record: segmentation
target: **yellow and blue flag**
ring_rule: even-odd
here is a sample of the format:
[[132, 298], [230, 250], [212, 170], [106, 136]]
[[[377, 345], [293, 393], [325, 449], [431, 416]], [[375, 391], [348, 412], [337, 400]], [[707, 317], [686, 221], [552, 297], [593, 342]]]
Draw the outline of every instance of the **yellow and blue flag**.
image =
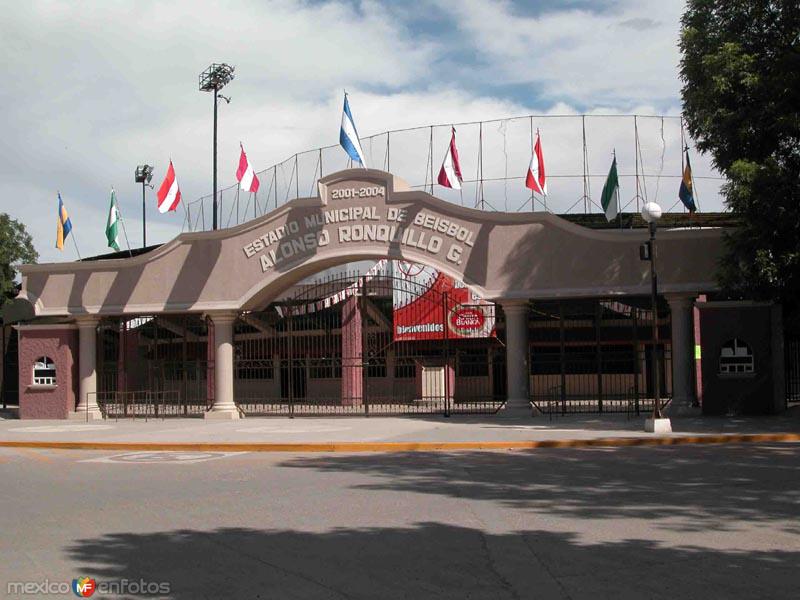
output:
[[688, 149], [686, 152], [686, 160], [681, 183], [679, 190], [679, 198], [691, 214], [696, 211], [696, 206], [694, 198], [692, 176], [692, 172], [689, 158]]
[[64, 241], [70, 233], [72, 229], [72, 225], [59, 191], [58, 196], [58, 205], [57, 226], [56, 249], [63, 250]]

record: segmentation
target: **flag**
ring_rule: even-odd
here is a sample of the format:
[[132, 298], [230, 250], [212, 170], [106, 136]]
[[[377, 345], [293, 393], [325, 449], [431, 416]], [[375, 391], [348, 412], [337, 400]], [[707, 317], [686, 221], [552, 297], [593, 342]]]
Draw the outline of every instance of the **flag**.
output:
[[57, 235], [55, 247], [60, 250], [63, 250], [64, 241], [68, 236], [72, 229], [72, 224], [59, 192], [58, 197], [57, 233]]
[[254, 193], [258, 191], [260, 184], [259, 180], [247, 158], [246, 154], [240, 142], [241, 151], [238, 168], [236, 172], [236, 176], [242, 190]]
[[608, 221], [612, 221], [617, 216], [619, 208], [619, 186], [617, 170], [616, 156], [614, 156], [610, 170], [602, 191], [601, 202], [605, 214]]
[[526, 178], [525, 185], [535, 193], [545, 196], [547, 195], [547, 191], [543, 153], [539, 133], [537, 129], [537, 137]]
[[347, 94], [345, 93], [342, 119], [340, 133], [340, 144], [344, 149], [352, 160], [359, 162], [362, 166], [366, 167], [363, 150], [362, 150], [353, 118], [350, 109]]
[[679, 190], [679, 198], [691, 214], [696, 211], [696, 206], [693, 193], [692, 172], [687, 148], [686, 153], [686, 161]]
[[166, 176], [157, 193], [158, 209], [160, 213], [165, 213], [169, 211], [175, 211], [181, 200], [181, 195], [174, 168], [171, 159]]
[[115, 191], [112, 187], [109, 211], [105, 233], [107, 238], [108, 246], [120, 252], [118, 232], [120, 218], [116, 198]]
[[438, 175], [438, 183], [445, 187], [460, 190], [463, 179], [462, 177], [456, 144], [455, 129], [452, 128], [451, 140], [446, 154], [444, 158], [442, 166]]

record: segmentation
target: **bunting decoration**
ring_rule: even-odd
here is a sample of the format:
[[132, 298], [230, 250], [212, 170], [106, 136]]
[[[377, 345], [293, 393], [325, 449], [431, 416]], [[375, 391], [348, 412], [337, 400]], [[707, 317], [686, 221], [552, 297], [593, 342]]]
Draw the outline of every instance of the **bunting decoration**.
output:
[[456, 133], [455, 128], [452, 128], [451, 139], [439, 173], [437, 181], [442, 186], [453, 189], [461, 190], [461, 184], [463, 180], [456, 144]]
[[245, 191], [254, 193], [258, 191], [260, 184], [260, 182], [247, 158], [246, 154], [241, 143], [240, 144], [240, 148], [241, 150], [238, 168], [236, 172], [236, 176], [242, 190]]
[[165, 213], [169, 211], [175, 211], [181, 200], [181, 194], [176, 177], [174, 168], [171, 159], [166, 176], [157, 193], [158, 209], [160, 213]]
[[[352, 284], [336, 293], [325, 298], [308, 303], [296, 306], [275, 306], [276, 310], [281, 317], [285, 317], [289, 315], [304, 315], [326, 309], [339, 303], [350, 297], [356, 295], [358, 291], [359, 281], [357, 280]], [[369, 281], [385, 270], [387, 263], [387, 259], [381, 259], [366, 272], [363, 277], [365, 281]]]
[[532, 190], [532, 192], [543, 196], [547, 196], [547, 191], [544, 159], [539, 131], [537, 129], [537, 136], [526, 177], [526, 187]]

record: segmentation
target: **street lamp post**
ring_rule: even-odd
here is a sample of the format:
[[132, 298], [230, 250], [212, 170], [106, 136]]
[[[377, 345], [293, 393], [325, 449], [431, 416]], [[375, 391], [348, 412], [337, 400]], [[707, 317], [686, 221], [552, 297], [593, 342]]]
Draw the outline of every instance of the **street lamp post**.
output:
[[146, 212], [145, 189], [152, 179], [153, 173], [153, 167], [149, 165], [146, 164], [137, 166], [135, 173], [135, 183], [142, 183], [142, 211], [143, 241], [142, 248], [146, 248]]
[[656, 239], [657, 223], [662, 215], [662, 208], [655, 202], [648, 202], [643, 206], [641, 214], [644, 220], [648, 223], [649, 239], [646, 250], [641, 253], [650, 263], [651, 293], [652, 325], [652, 358], [651, 363], [652, 367], [653, 403], [653, 412], [651, 418], [647, 419], [645, 425], [645, 430], [649, 432], [657, 432], [662, 433], [671, 431], [671, 424], [669, 419], [663, 417], [660, 404], [660, 364], [658, 348], [659, 336], [657, 314], [657, 298]]
[[218, 227], [217, 176], [217, 114], [218, 96], [230, 103], [230, 99], [218, 93], [225, 85], [234, 79], [234, 67], [223, 63], [214, 63], [205, 70], [199, 75], [199, 91], [213, 92], [213, 188], [213, 228], [215, 231]]

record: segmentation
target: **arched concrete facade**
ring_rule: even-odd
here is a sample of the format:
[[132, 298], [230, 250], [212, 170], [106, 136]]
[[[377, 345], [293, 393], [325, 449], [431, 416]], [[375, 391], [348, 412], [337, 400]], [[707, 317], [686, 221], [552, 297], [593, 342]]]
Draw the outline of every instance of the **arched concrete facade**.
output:
[[[209, 232], [185, 233], [155, 250], [132, 258], [22, 266], [22, 289], [17, 302], [27, 302], [36, 316], [80, 317], [84, 329], [88, 320], [105, 315], [146, 314], [162, 312], [203, 312], [214, 320], [218, 341], [218, 368], [228, 361], [233, 313], [262, 308], [293, 284], [328, 267], [365, 259], [393, 258], [428, 264], [468, 284], [484, 297], [495, 300], [506, 308], [509, 328], [526, 328], [525, 311], [518, 308], [530, 298], [562, 298], [649, 293], [649, 264], [639, 260], [638, 247], [648, 237], [644, 230], [594, 230], [581, 227], [549, 213], [496, 213], [460, 207], [410, 187], [389, 173], [367, 169], [350, 169], [320, 179], [317, 197], [297, 199], [259, 218], [233, 228]], [[720, 229], [666, 230], [659, 233], [659, 290], [674, 297], [716, 289], [713, 272], [723, 244]], [[509, 366], [509, 399], [527, 404], [526, 335], [509, 335], [508, 356], [520, 356], [520, 364]], [[232, 389], [224, 373], [216, 397], [230, 413]]]

